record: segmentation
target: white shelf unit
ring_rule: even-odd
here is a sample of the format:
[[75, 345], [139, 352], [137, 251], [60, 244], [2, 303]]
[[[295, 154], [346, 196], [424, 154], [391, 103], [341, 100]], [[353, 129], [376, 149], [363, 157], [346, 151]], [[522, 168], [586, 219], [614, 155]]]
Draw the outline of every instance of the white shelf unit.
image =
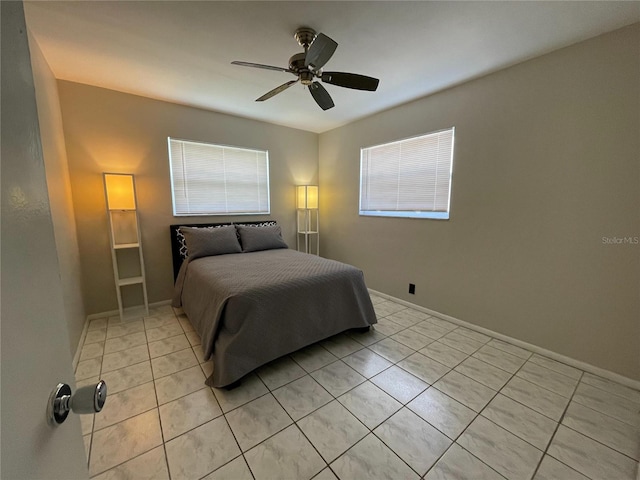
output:
[[[142, 316], [149, 315], [145, 270], [135, 189], [135, 183], [133, 175], [123, 174], [110, 174], [104, 173], [104, 177], [111, 251], [118, 307], [121, 320], [125, 320]], [[128, 289], [135, 300], [132, 305], [125, 305], [123, 291]], [[132, 291], [137, 286], [137, 292]]]
[[319, 214], [318, 209], [297, 209], [297, 250], [312, 254], [319, 255]]

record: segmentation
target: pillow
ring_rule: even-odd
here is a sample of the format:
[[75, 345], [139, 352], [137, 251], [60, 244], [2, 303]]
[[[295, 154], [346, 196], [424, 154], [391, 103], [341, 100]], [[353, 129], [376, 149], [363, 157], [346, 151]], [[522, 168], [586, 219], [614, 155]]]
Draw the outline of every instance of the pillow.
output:
[[184, 236], [187, 249], [187, 255], [192, 260], [200, 257], [236, 253], [243, 252], [236, 236], [236, 230], [234, 226], [223, 226], [225, 227], [211, 228], [180, 227], [180, 230]]
[[280, 225], [270, 226], [253, 227], [236, 225], [239, 234], [243, 252], [250, 252], [264, 250], [284, 248], [288, 248], [282, 237]]

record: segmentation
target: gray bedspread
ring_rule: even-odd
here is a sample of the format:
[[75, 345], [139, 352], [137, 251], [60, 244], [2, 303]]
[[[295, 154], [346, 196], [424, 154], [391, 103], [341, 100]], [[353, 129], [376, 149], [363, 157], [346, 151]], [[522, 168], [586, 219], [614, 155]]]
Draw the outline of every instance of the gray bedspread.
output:
[[232, 254], [199, 258], [182, 265], [175, 287], [174, 306], [181, 306], [201, 338], [205, 361], [213, 357], [214, 372], [207, 382], [210, 386], [221, 387], [231, 384], [256, 368], [279, 357], [348, 329], [367, 327], [376, 322], [376, 316], [361, 271], [353, 266], [288, 249], [280, 249], [246, 253]]

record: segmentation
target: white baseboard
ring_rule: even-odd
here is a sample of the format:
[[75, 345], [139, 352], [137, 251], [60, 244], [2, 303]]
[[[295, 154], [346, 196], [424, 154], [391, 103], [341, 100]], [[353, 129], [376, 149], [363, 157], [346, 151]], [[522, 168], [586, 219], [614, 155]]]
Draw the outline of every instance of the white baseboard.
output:
[[[119, 310], [114, 310], [110, 311], [98, 313], [87, 315], [87, 320], [97, 319], [107, 317], [119, 315]], [[155, 302], [149, 304], [149, 308], [152, 308], [167, 305], [169, 305], [173, 302], [170, 300], [164, 300], [166, 301]]]
[[84, 324], [82, 333], [78, 343], [72, 363], [73, 372], [75, 373], [78, 365], [81, 353], [82, 347], [84, 343], [88, 329], [89, 321], [88, 317]]
[[368, 288], [370, 293], [406, 306], [443, 319], [478, 332], [485, 334], [547, 357], [557, 361], [595, 375], [602, 377], [638, 390], [640, 390], [640, 381], [635, 380], [593, 365], [557, 353], [538, 346], [514, 338], [473, 324], [439, 312], [412, 303]]
[[[82, 347], [84, 343], [86, 336], [89, 324], [91, 320], [96, 319], [119, 315], [119, 310], [110, 311], [88, 315], [86, 318], [82, 333], [77, 346], [73, 360], [73, 371], [75, 372], [78, 364], [81, 353]], [[155, 302], [149, 304], [149, 308], [159, 307], [162, 306], [169, 305], [173, 302], [170, 300], [164, 300], [166, 301]]]
[[[443, 319], [453, 323], [493, 337], [547, 357], [565, 364], [624, 385], [640, 390], [640, 382], [602, 368], [557, 353], [549, 350], [485, 328], [476, 325], [436, 311], [412, 303], [368, 288], [370, 293], [406, 306]], [[89, 321], [93, 319], [102, 318], [119, 314], [118, 310], [88, 315], [76, 351], [73, 361], [74, 372], [78, 364], [82, 346], [86, 337]], [[171, 304], [171, 299], [150, 304], [150, 308], [162, 306]]]

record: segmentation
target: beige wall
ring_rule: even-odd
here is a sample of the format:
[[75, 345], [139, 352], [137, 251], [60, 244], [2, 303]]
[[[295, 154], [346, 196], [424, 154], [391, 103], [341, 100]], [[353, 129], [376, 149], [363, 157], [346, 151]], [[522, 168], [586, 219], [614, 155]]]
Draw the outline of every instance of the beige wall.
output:
[[[360, 266], [371, 288], [634, 379], [640, 379], [640, 244], [606, 245], [602, 237], [640, 237], [640, 25], [635, 25], [561, 50], [320, 135], [320, 171], [323, 255]], [[444, 128], [456, 126], [450, 221], [358, 217], [359, 148]], [[408, 295], [408, 283], [416, 283], [416, 295]]]
[[[62, 81], [58, 83], [61, 103], [84, 282], [84, 300], [88, 314], [116, 310], [117, 306], [109, 246], [107, 219], [102, 182], [102, 172], [119, 172], [135, 174], [149, 297], [150, 302], [165, 301], [172, 297], [173, 277], [168, 225], [175, 223], [197, 223], [213, 221], [276, 219], [282, 226], [285, 239], [290, 246], [295, 246], [295, 218], [294, 185], [317, 181], [318, 155], [318, 136], [312, 133], [84, 85]], [[268, 150], [270, 159], [271, 215], [239, 217], [173, 217], [172, 210], [167, 143], [168, 136], [187, 139]]]
[[61, 113], [56, 80], [35, 39], [30, 35], [29, 40], [41, 138], [46, 172], [48, 192], [60, 272], [60, 278], [71, 353], [75, 354], [83, 329], [86, 317], [82, 291], [82, 277], [71, 189]]

